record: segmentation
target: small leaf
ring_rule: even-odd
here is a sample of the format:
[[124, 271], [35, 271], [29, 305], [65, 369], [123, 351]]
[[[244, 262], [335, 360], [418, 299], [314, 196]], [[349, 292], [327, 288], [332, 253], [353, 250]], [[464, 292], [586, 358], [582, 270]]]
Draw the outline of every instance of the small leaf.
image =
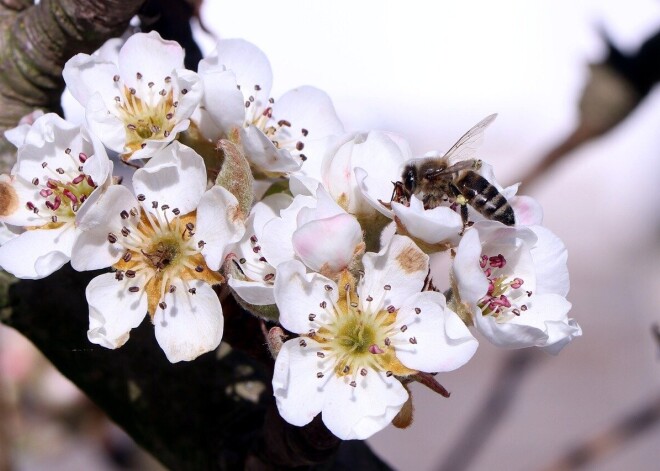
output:
[[244, 215], [248, 215], [252, 205], [253, 199], [253, 175], [249, 164], [240, 146], [235, 143], [228, 140], [223, 139], [218, 142], [218, 149], [222, 151], [224, 155], [224, 160], [220, 171], [216, 179], [216, 184], [222, 186], [233, 194], [237, 199], [239, 203], [239, 207]]

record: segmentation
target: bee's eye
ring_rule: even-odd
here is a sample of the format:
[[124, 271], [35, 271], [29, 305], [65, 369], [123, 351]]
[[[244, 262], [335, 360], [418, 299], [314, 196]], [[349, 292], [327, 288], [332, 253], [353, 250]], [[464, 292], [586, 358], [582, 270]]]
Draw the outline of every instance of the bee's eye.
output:
[[416, 174], [415, 169], [411, 167], [411, 168], [407, 169], [405, 173], [404, 174], [404, 186], [407, 191], [411, 193], [415, 191], [414, 190], [416, 186]]

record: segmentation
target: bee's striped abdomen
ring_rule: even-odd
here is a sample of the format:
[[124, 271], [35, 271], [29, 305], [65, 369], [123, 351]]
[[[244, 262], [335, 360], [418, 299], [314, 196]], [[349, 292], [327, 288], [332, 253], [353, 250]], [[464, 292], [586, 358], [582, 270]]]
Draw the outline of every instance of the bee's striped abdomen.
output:
[[471, 206], [481, 214], [488, 219], [494, 220], [510, 226], [515, 224], [515, 218], [513, 210], [511, 206], [508, 202], [490, 182], [472, 170], [466, 170], [456, 178], [454, 183]]

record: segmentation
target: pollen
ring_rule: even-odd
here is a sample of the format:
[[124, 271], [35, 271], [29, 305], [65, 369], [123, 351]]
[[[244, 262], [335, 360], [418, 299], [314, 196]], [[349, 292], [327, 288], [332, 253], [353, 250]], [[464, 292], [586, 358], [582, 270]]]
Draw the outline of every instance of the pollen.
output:
[[404, 272], [409, 273], [425, 270], [428, 264], [428, 258], [425, 254], [412, 245], [401, 251], [396, 259], [399, 265]]
[[0, 182], [0, 216], [7, 216], [15, 212], [18, 207], [19, 202], [18, 197], [15, 190], [9, 183], [5, 182]]

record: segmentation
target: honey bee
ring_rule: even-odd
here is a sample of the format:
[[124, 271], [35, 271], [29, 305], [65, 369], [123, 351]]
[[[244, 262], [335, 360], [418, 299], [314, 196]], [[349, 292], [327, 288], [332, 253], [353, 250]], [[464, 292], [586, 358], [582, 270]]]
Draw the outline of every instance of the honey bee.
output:
[[497, 115], [493, 113], [478, 123], [466, 133], [441, 157], [429, 157], [414, 159], [407, 163], [402, 174], [401, 181], [395, 183], [392, 200], [407, 205], [412, 195], [420, 195], [425, 209], [432, 209], [447, 201], [459, 205], [464, 228], [468, 225], [468, 204], [486, 218], [497, 221], [510, 226], [515, 224], [514, 210], [504, 196], [486, 179], [477, 173], [481, 165], [481, 161], [474, 158], [476, 150], [481, 140], [484, 131], [495, 119]]

